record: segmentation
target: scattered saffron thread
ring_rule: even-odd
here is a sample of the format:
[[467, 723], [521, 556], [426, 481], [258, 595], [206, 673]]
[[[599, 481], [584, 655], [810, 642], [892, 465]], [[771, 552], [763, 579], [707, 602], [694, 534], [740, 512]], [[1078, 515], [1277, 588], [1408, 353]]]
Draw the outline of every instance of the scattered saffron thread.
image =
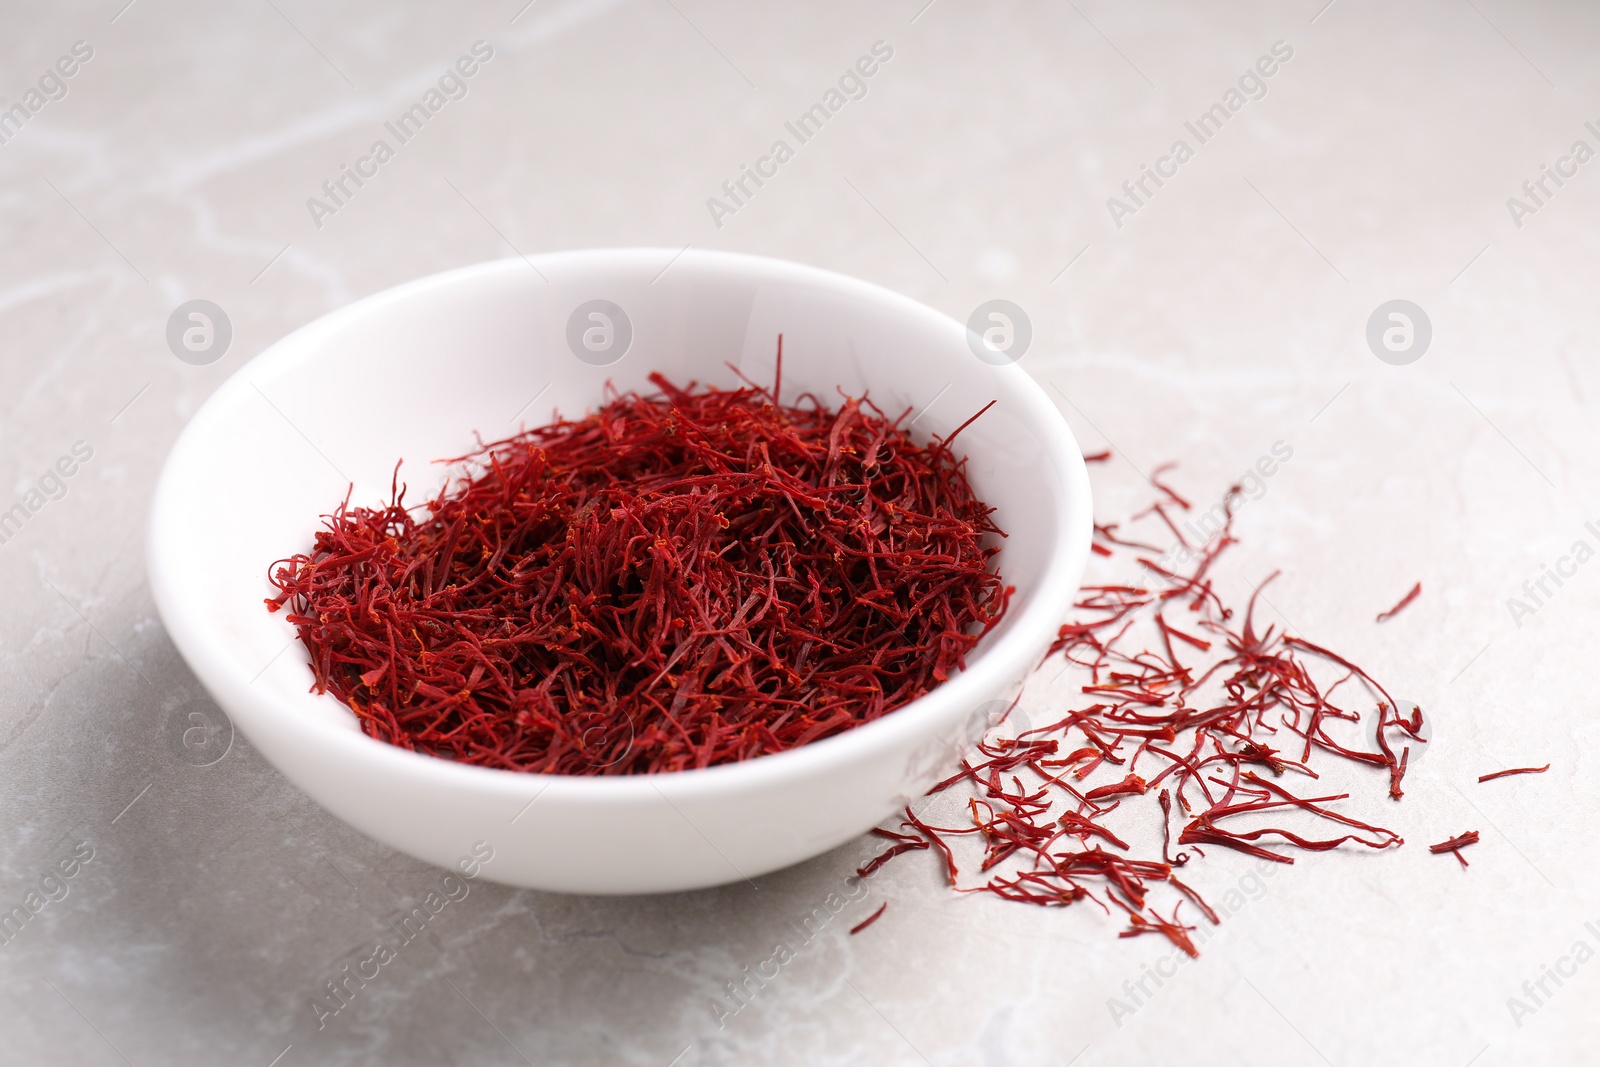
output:
[[1466, 847], [1478, 843], [1480, 839], [1479, 831], [1471, 830], [1440, 843], [1429, 846], [1430, 853], [1437, 854], [1452, 853], [1464, 869], [1470, 866], [1460, 851]]
[[1375, 620], [1378, 624], [1385, 622], [1397, 615], [1414, 601], [1421, 594], [1422, 588], [1419, 580], [1411, 589], [1394, 607], [1377, 615]]
[[[1061, 655], [1078, 674], [1083, 696], [1052, 722], [993, 732], [930, 795], [961, 791], [940, 804], [943, 819], [904, 812], [899, 829], [873, 833], [891, 844], [857, 871], [865, 878], [899, 855], [933, 850], [955, 890], [1055, 908], [1086, 900], [1127, 920], [1121, 936], [1161, 935], [1190, 955], [1199, 954], [1180, 910], [1188, 903], [1213, 925], [1221, 918], [1178, 874], [1215, 845], [1273, 862], [1294, 863], [1293, 851], [1319, 852], [1355, 846], [1381, 850], [1403, 845], [1401, 835], [1341, 811], [1346, 791], [1304, 795], [1279, 782], [1289, 776], [1318, 780], [1317, 762], [1331, 760], [1384, 772], [1389, 798], [1399, 800], [1412, 746], [1425, 744], [1422, 711], [1404, 715], [1382, 684], [1347, 658], [1321, 645], [1255, 621], [1259, 586], [1241, 610], [1226, 605], [1213, 573], [1220, 556], [1235, 543], [1231, 510], [1221, 529], [1199, 546], [1187, 542], [1174, 516], [1192, 505], [1161, 477], [1172, 468], [1164, 464], [1151, 475], [1160, 497], [1128, 521], [1156, 522], [1190, 551], [1176, 568], [1158, 561], [1164, 551], [1110, 523], [1094, 523], [1096, 553], [1124, 571], [1122, 578], [1081, 586], [1073, 617], [1061, 627], [1046, 659]], [[1120, 826], [1140, 816], [1162, 820], [1161, 859], [1134, 856]], [[1177, 895], [1170, 908], [1158, 911], [1153, 894], [1163, 884]], [[1375, 718], [1371, 747], [1356, 742], [1367, 717]], [[1293, 824], [1261, 825], [1262, 816], [1291, 817]]]
[[455, 460], [465, 472], [423, 507], [408, 507], [396, 467], [388, 504], [370, 509], [342, 502], [317, 533], [312, 550], [274, 564], [269, 610], [284, 609], [310, 655], [315, 691], [332, 693], [354, 710], [367, 735], [405, 748], [472, 764], [529, 772], [582, 775], [651, 773], [708, 767], [793, 748], [873, 720], [921, 696], [964, 666], [966, 654], [1001, 617], [1012, 592], [991, 567], [1002, 536], [949, 446], [990, 404], [946, 437], [918, 445], [903, 426], [863, 397], [844, 396], [836, 409], [810, 394], [782, 405], [777, 375], [772, 389], [680, 386], [652, 373], [653, 396], [608, 391], [599, 410], [493, 442]]
[[1515, 775], [1544, 773], [1549, 770], [1550, 764], [1539, 767], [1531, 767], [1511, 768], [1479, 776], [1478, 782], [1482, 783], [1504, 777]]
[[1111, 459], [1113, 455], [1112, 451], [1108, 449], [1096, 453], [1084, 455], [1082, 460], [1087, 464], [1105, 462]]
[[887, 906], [887, 902], [885, 902], [867, 918], [850, 929], [849, 934], [854, 935], [865, 929], [874, 923], [884, 912]]

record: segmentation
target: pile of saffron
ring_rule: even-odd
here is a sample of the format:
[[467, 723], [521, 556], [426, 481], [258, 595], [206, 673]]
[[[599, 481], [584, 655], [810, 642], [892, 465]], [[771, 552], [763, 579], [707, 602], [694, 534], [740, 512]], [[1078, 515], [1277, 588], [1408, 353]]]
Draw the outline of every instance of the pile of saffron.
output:
[[[1232, 511], [1207, 541], [1196, 545], [1175, 520], [1192, 505], [1164, 482], [1161, 467], [1150, 478], [1159, 497], [1133, 517], [1177, 540], [1170, 551], [1123, 533], [1119, 523], [1095, 524], [1094, 552], [1127, 576], [1116, 582], [1083, 585], [1071, 619], [1061, 627], [1045, 664], [1062, 656], [1080, 681], [1081, 697], [1037, 725], [1016, 714], [920, 804], [906, 809], [899, 828], [873, 831], [891, 844], [857, 871], [866, 878], [896, 856], [923, 851], [937, 856], [945, 878], [958, 890], [1043, 906], [1066, 906], [1086, 899], [1128, 920], [1121, 937], [1161, 934], [1191, 956], [1198, 954], [1181, 909], [1186, 903], [1215, 925], [1219, 916], [1178, 874], [1214, 846], [1289, 865], [1294, 851], [1322, 852], [1346, 846], [1382, 850], [1404, 844], [1399, 834], [1348, 814], [1349, 793], [1316, 788], [1320, 767], [1344, 763], [1359, 782], [1369, 767], [1378, 793], [1399, 801], [1411, 748], [1426, 741], [1420, 708], [1405, 714], [1380, 682], [1339, 653], [1258, 619], [1257, 606], [1269, 575], [1240, 609], [1227, 604], [1212, 571], [1220, 555], [1235, 543]], [[1152, 844], [1141, 850], [1123, 838], [1141, 833]], [[1168, 910], [1158, 911], [1157, 888], [1171, 894]], [[1467, 836], [1444, 843], [1458, 858]]]
[[325, 519], [310, 551], [274, 563], [269, 610], [284, 608], [310, 655], [316, 692], [331, 692], [355, 711], [366, 734], [398, 746], [470, 764], [536, 773], [620, 775], [701, 768], [787, 750], [867, 723], [921, 696], [964, 665], [967, 653], [1001, 617], [1011, 593], [992, 566], [1001, 535], [950, 445], [964, 427], [924, 445], [865, 398], [844, 397], [836, 409], [809, 394], [782, 404], [780, 378], [771, 389], [678, 386], [655, 373], [653, 395], [608, 391], [599, 410], [497, 440], [453, 461], [465, 472], [422, 508], [407, 507], [397, 474], [387, 506], [351, 507], [349, 498]]

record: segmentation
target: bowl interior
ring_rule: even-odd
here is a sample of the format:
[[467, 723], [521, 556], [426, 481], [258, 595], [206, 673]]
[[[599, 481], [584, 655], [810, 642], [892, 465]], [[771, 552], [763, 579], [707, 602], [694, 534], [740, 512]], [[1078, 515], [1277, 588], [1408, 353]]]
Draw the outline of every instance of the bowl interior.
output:
[[[288, 623], [263, 607], [271, 562], [309, 547], [313, 533], [353, 483], [352, 503], [371, 505], [387, 500], [397, 459], [410, 503], [428, 498], [448, 475], [436, 461], [549, 419], [556, 412], [575, 417], [597, 404], [608, 381], [620, 389], [648, 390], [648, 373], [733, 387], [739, 381], [729, 363], [758, 384], [772, 382], [778, 334], [784, 335], [783, 398], [810, 391], [830, 404], [865, 391], [887, 413], [911, 408], [916, 436], [946, 435], [992, 399], [999, 403], [958, 438], [974, 486], [1007, 534], [999, 558], [1000, 573], [1018, 590], [1006, 618], [968, 658], [971, 673], [1016, 626], [1039, 625], [1030, 609], [1040, 584], [1061, 584], [1064, 555], [1082, 555], [1088, 522], [1069, 523], [1066, 497], [1081, 468], [1069, 434], [1042, 392], [1016, 366], [994, 367], [974, 357], [959, 324], [909, 299], [839, 275], [761, 258], [697, 251], [674, 257], [670, 248], [558, 254], [486, 264], [428, 278], [364, 300], [294, 333], [240, 370], [194, 418], [168, 463], [152, 524], [152, 569], [165, 610], [176, 614], [184, 654], [269, 696], [276, 710], [313, 726], [359, 731], [354, 715], [332, 696], [310, 694], [310, 666]], [[581, 360], [568, 345], [569, 321], [580, 304], [608, 300], [624, 311], [632, 336], [624, 356], [605, 366]], [[622, 329], [612, 314], [613, 344]]]

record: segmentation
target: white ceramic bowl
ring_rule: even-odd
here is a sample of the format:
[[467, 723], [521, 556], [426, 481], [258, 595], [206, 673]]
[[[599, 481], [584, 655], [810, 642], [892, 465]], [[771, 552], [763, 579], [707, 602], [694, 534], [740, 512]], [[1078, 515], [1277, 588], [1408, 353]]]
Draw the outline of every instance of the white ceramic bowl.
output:
[[[674, 249], [612, 249], [508, 259], [438, 274], [364, 299], [288, 335], [243, 367], [206, 402], [176, 442], [155, 490], [147, 563], [154, 596], [172, 638], [202, 682], [256, 748], [300, 789], [354, 827], [397, 849], [441, 866], [492, 847], [482, 876], [513, 885], [572, 892], [641, 893], [702, 887], [748, 878], [815, 856], [866, 831], [945, 774], [1039, 659], [1076, 591], [1091, 537], [1091, 497], [1079, 448], [1053, 404], [1018, 366], [983, 363], [969, 348], [965, 326], [901, 295], [837, 274], [768, 258]], [[854, 730], [791, 751], [704, 770], [624, 777], [541, 776], [474, 767], [405, 751], [363, 735], [352, 712], [330, 695], [312, 695], [309, 663], [283, 614], [264, 610], [269, 564], [309, 546], [312, 534], [354, 481], [354, 503], [382, 502], [397, 458], [416, 502], [440, 485], [445, 471], [430, 461], [470, 451], [475, 430], [488, 440], [595, 406], [606, 382], [648, 391], [647, 373], [733, 386], [732, 362], [756, 383], [771, 381], [777, 334], [784, 334], [783, 395], [867, 391], [884, 410], [917, 409], [916, 434], [947, 434], [992, 398], [999, 403], [958, 438], [974, 487], [1007, 533], [997, 566], [1017, 592], [1004, 621], [969, 655], [967, 669], [912, 704]], [[568, 349], [569, 317], [595, 298], [613, 301], [631, 321], [632, 341], [619, 362], [596, 367]]]

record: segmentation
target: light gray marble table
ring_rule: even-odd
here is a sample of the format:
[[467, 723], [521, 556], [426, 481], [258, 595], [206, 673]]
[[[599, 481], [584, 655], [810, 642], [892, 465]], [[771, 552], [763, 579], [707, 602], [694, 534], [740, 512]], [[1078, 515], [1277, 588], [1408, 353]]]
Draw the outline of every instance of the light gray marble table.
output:
[[[1600, 567], [1581, 566], [1535, 605], [1523, 593], [1600, 519], [1596, 292], [1600, 167], [1574, 144], [1600, 149], [1595, 7], [1496, 0], [1199, 5], [908, 0], [769, 6], [695, 0], [545, 0], [422, 6], [113, 1], [4, 12], [0, 159], [0, 510], [24, 505], [0, 549], [0, 910], [54, 895], [0, 949], [0, 1061], [25, 1064], [984, 1064], [1494, 1065], [1592, 1062], [1600, 984], [1600, 916], [1594, 632], [1600, 620]], [[865, 840], [749, 886], [643, 899], [574, 898], [479, 885], [319, 1030], [310, 999], [439, 872], [364, 839], [299, 795], [239, 737], [215, 763], [170, 742], [203, 695], [155, 617], [142, 566], [143, 520], [158, 465], [184, 422], [217, 384], [278, 336], [352, 299], [414, 277], [519, 251], [639, 244], [735, 249], [792, 258], [872, 279], [960, 317], [996, 296], [1027, 309], [1035, 335], [1022, 364], [1047, 385], [1086, 446], [1120, 453], [1096, 478], [1101, 513], [1118, 516], [1141, 498], [1139, 471], [1177, 457], [1184, 485], [1214, 496], [1277, 440], [1294, 455], [1241, 517], [1234, 583], [1279, 570], [1273, 616], [1354, 653], [1435, 717], [1437, 738], [1390, 820], [1414, 845], [1383, 856], [1330, 854], [1258, 882], [1230, 855], [1195, 878], [1206, 892], [1249, 891], [1205, 952], [1125, 1013], [1113, 1004], [1170, 946], [1113, 937], [1117, 926], [1089, 906], [1050, 912], [951, 894], [919, 857], [888, 867], [744, 1009], [717, 1022], [712, 1000], [874, 850]], [[165, 337], [172, 309], [198, 297], [223, 307], [233, 327], [229, 351], [205, 367], [175, 359]], [[1425, 309], [1432, 344], [1409, 366], [1380, 362], [1364, 337], [1373, 310], [1396, 298]], [[787, 129], [878, 43], [890, 54], [804, 143]], [[404, 139], [388, 131], [479, 40], [490, 53]], [[1470, 872], [1415, 845], [1480, 827]], [[1491, 790], [1475, 783], [1485, 769], [1550, 760], [1551, 773]], [[1424, 597], [1382, 630], [1371, 619], [1420, 578]], [[777, 173], [731, 202], [722, 187], [756, 164]], [[891, 907], [868, 937], [844, 930], [885, 898]], [[1064, 702], [1061, 684], [1041, 677], [1029, 700]], [[781, 138], [794, 150], [781, 164], [759, 162]]]

